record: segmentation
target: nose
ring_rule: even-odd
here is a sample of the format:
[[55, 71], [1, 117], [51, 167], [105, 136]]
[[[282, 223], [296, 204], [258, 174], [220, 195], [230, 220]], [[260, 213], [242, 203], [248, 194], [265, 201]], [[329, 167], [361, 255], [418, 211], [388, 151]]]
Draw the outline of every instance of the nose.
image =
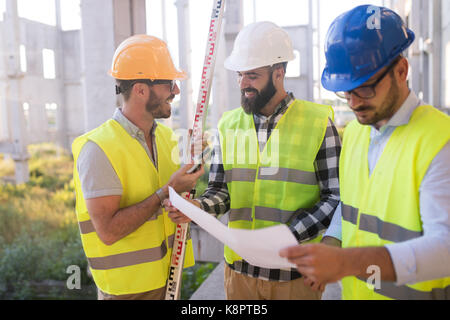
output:
[[356, 94], [351, 93], [346, 96], [347, 100], [347, 102], [350, 108], [354, 108], [362, 104], [363, 100], [355, 95]]
[[175, 96], [176, 95], [180, 94], [180, 89], [177, 82], [175, 82], [172, 92]]
[[238, 77], [238, 83], [241, 90], [250, 87], [250, 82], [247, 77], [243, 76], [239, 76], [241, 77]]

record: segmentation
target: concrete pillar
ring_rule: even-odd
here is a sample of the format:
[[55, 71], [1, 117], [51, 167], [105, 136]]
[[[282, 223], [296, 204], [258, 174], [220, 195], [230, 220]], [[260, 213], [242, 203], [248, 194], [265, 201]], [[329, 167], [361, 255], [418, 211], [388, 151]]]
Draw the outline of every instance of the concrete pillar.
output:
[[412, 5], [411, 10], [409, 17], [409, 28], [413, 30], [416, 35], [416, 39], [410, 48], [410, 53], [409, 57], [411, 68], [411, 81], [410, 85], [416, 94], [421, 98], [425, 98], [424, 81], [425, 76], [424, 71], [424, 66], [423, 59], [424, 61], [423, 50], [423, 25], [422, 20], [424, 20], [423, 12], [421, 7], [422, 1], [412, 1]]
[[[226, 54], [226, 58], [231, 54], [236, 36], [243, 27], [244, 20], [243, 15], [243, 4], [242, 0], [229, 0], [226, 2], [225, 15], [224, 27]], [[239, 107], [241, 103], [240, 100], [241, 95], [239, 87], [237, 81], [237, 77], [236, 72], [227, 70], [227, 71], [228, 95], [227, 93], [228, 99], [226, 109], [229, 110]], [[221, 65], [217, 64], [216, 68], [224, 68], [223, 63]]]
[[145, 0], [113, 0], [114, 25], [114, 29], [115, 47], [117, 47], [121, 42], [127, 38], [132, 35], [139, 34], [146, 34], [146, 19]]
[[126, 38], [134, 34], [145, 33], [146, 28], [145, 11], [145, 0], [81, 0], [82, 27], [81, 31], [82, 71], [82, 80], [84, 88], [85, 122], [85, 131], [90, 130], [98, 126], [112, 116], [116, 106], [120, 105], [119, 99], [115, 94], [115, 81], [108, 73], [116, 47]]
[[430, 73], [428, 85], [429, 97], [429, 103], [439, 108], [444, 107], [443, 92], [444, 87], [442, 85], [443, 72], [442, 43], [442, 4], [441, 0], [433, 0], [429, 2], [430, 6], [429, 13], [429, 34], [430, 44], [427, 52], [430, 54], [429, 65], [429, 71]]
[[185, 129], [190, 129], [193, 124], [193, 114], [195, 111], [193, 100], [192, 78], [191, 61], [191, 56], [190, 25], [189, 4], [189, 0], [177, 0], [175, 4], [177, 8], [178, 26], [179, 59], [179, 67], [188, 74], [188, 78], [181, 82], [181, 87], [179, 111], [179, 127]]
[[20, 58], [19, 54], [20, 36], [19, 23], [17, 7], [17, 2], [14, 0], [6, 0], [6, 11], [4, 16], [3, 29], [3, 44], [6, 74], [8, 81], [5, 92], [8, 111], [10, 139], [12, 153], [11, 155], [15, 163], [15, 183], [23, 183], [29, 181], [29, 175], [28, 162], [29, 156], [27, 151], [26, 126], [21, 98], [21, 81], [23, 74], [20, 69]]
[[[308, 54], [307, 58], [310, 62], [307, 67], [307, 90], [306, 95], [307, 95], [306, 99], [310, 101], [314, 101], [314, 74], [313, 51], [313, 46], [314, 42], [313, 35], [313, 4], [312, 0], [309, 0], [308, 5], [308, 22], [307, 43], [309, 43], [308, 50]], [[303, 59], [306, 57], [302, 56], [299, 58]]]
[[48, 121], [46, 112], [45, 105], [37, 103], [31, 102], [29, 104], [29, 133], [30, 135], [28, 143], [39, 143], [44, 141], [48, 141]]
[[224, 67], [224, 63], [226, 56], [226, 42], [225, 37], [223, 29], [220, 34], [219, 46], [217, 51], [215, 69], [213, 80], [213, 103], [210, 107], [208, 111], [211, 129], [216, 129], [219, 121], [222, 115], [230, 107], [228, 91], [228, 75], [227, 71]]
[[70, 150], [70, 146], [68, 133], [67, 116], [67, 105], [65, 85], [65, 80], [66, 78], [64, 70], [64, 57], [65, 55], [63, 43], [63, 39], [61, 23], [61, 0], [55, 0], [56, 24], [56, 32], [57, 36], [56, 42], [57, 50], [55, 50], [56, 57], [55, 61], [56, 65], [56, 78], [59, 79], [58, 85], [59, 87], [59, 100], [57, 112], [56, 117], [57, 132], [56, 141], [59, 146], [67, 150]]
[[[1, 81], [0, 86], [0, 142], [7, 141], [9, 137], [9, 130], [8, 119], [7, 115], [8, 115], [7, 105], [6, 92], [7, 86], [5, 82], [6, 81]], [[3, 75], [3, 61], [0, 61], [0, 75], [2, 75]], [[3, 76], [1, 76], [0, 79], [4, 80]], [[1, 45], [0, 48], [2, 48]]]
[[442, 4], [442, 23], [441, 29], [442, 39], [442, 70], [444, 70], [442, 77], [442, 97], [443, 101], [442, 105], [450, 109], [450, 15], [446, 14], [443, 14], [445, 12], [450, 12], [450, 1], [442, 1], [441, 6]]

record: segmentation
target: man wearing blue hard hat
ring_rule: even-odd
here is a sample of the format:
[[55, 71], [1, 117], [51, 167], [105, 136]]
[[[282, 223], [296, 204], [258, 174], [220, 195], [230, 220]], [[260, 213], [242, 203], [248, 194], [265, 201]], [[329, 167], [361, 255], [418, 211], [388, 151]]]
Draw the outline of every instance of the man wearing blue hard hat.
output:
[[357, 119], [349, 124], [345, 130], [340, 165], [341, 204], [334, 216], [327, 235], [342, 240], [342, 248], [317, 244], [291, 247], [281, 251], [280, 255], [286, 257], [297, 265], [299, 272], [307, 276], [313, 288], [323, 289], [324, 284], [342, 279], [342, 299], [450, 299], [450, 199], [447, 194], [450, 189], [450, 117], [423, 102], [409, 89], [407, 81], [409, 67], [407, 59], [402, 54], [414, 40], [414, 33], [406, 27], [401, 18], [390, 9], [366, 5], [357, 7], [339, 16], [331, 25], [326, 38], [325, 51], [327, 62], [322, 78], [322, 84], [328, 90], [347, 100]]

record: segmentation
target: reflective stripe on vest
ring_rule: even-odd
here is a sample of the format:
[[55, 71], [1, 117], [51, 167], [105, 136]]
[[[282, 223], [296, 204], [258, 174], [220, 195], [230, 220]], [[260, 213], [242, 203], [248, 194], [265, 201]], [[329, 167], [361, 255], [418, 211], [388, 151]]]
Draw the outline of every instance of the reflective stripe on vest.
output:
[[[178, 155], [177, 139], [173, 138], [173, 131], [159, 123], [155, 133], [158, 152], [158, 163], [164, 164], [156, 170], [143, 147], [134, 139], [115, 120], [109, 120], [99, 127], [76, 139], [72, 146], [75, 163], [74, 168], [74, 179], [76, 194], [76, 210], [82, 242], [95, 283], [100, 290], [108, 294], [117, 295], [132, 294], [150, 291], [160, 288], [166, 285], [175, 229], [175, 226], [162, 209], [157, 212], [135, 231], [113, 244], [108, 246], [103, 243], [98, 236], [90, 218], [82, 192], [76, 164], [78, 156], [85, 143], [89, 140], [95, 142], [105, 153], [118, 176], [123, 187], [123, 192], [120, 203], [120, 208], [126, 208], [142, 201], [150, 196], [160, 187], [168, 182], [171, 175], [179, 168], [178, 159], [174, 158]], [[194, 264], [193, 258], [192, 241], [188, 241], [186, 249], [185, 268]]]
[[[302, 171], [300, 170], [285, 168], [259, 167], [257, 179], [261, 180], [265, 180], [280, 181], [297, 183], [311, 185], [317, 185], [317, 178], [315, 172]], [[230, 170], [225, 170], [225, 182], [240, 181], [254, 182], [256, 177], [256, 169], [234, 168]]]
[[[258, 229], [292, 221], [302, 210], [312, 208], [320, 199], [320, 192], [315, 171], [314, 162], [323, 140], [327, 127], [329, 118], [333, 119], [333, 112], [331, 107], [316, 104], [304, 101], [294, 100], [273, 130], [263, 150], [260, 154], [253, 117], [247, 114], [240, 108], [225, 113], [219, 123], [220, 142], [226, 182], [230, 196], [230, 211], [228, 227], [232, 228], [247, 229]], [[226, 246], [225, 251], [225, 259], [230, 264], [242, 259]], [[321, 241], [319, 236], [311, 242]]]
[[[276, 222], [280, 223], [285, 224], [293, 219], [294, 214], [298, 215], [300, 213], [296, 213], [296, 211], [286, 211], [275, 208], [271, 208], [255, 206], [255, 219]], [[241, 208], [237, 209], [231, 209], [229, 215], [229, 221], [237, 221], [241, 220], [252, 221], [252, 208]]]
[[[343, 147], [340, 162], [340, 186], [342, 206], [342, 247], [370, 247], [402, 242], [417, 238], [423, 235], [423, 231], [419, 205], [419, 188], [430, 164], [436, 155], [450, 139], [450, 118], [430, 106], [420, 106], [413, 113], [407, 125], [397, 127], [392, 134], [370, 177], [368, 165], [368, 154], [370, 138], [370, 126], [362, 126], [356, 120], [349, 124], [345, 130]], [[449, 299], [450, 277], [416, 283], [411, 285], [397, 286], [393, 283], [381, 282], [381, 289], [369, 288], [366, 281], [353, 277], [347, 277], [342, 280], [343, 288], [343, 299]]]
[[[81, 235], [82, 234], [86, 234], [90, 233], [95, 232], [95, 228], [91, 220], [88, 220], [84, 221], [80, 221], [78, 222]], [[163, 211], [161, 207], [156, 213], [157, 214], [152, 215], [147, 221], [149, 221], [156, 220], [159, 216], [163, 214]]]
[[[106, 256], [104, 257], [88, 258], [89, 265], [92, 269], [97, 270], [105, 270], [124, 267], [131, 266], [143, 263], [154, 262], [163, 259], [167, 252], [167, 245], [165, 239], [158, 248], [157, 247], [141, 250]], [[169, 236], [172, 240], [172, 247], [173, 243], [174, 235]]]
[[[421, 236], [424, 233], [421, 231], [414, 231], [406, 229], [398, 225], [380, 220], [378, 217], [372, 216], [362, 213], [361, 212], [359, 226], [359, 230], [370, 232], [378, 235], [382, 239], [394, 242], [401, 242], [413, 239]], [[358, 209], [352, 207], [344, 204], [342, 204], [342, 219], [355, 225], [357, 224], [358, 214]]]
[[[374, 289], [375, 292], [379, 294], [393, 299], [402, 300], [450, 300], [450, 286], [446, 286], [445, 288], [434, 288], [429, 291], [424, 291], [416, 290], [408, 286], [398, 286], [391, 282], [381, 281], [379, 289]], [[358, 278], [358, 279], [366, 285], [366, 281], [362, 279]]]

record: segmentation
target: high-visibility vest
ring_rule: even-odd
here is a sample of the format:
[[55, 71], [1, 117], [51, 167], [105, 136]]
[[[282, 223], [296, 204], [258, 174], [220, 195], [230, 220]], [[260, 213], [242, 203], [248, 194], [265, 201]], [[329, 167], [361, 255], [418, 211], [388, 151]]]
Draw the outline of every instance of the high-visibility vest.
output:
[[[120, 203], [120, 208], [128, 207], [140, 202], [149, 197], [169, 181], [171, 175], [179, 168], [177, 140], [173, 136], [172, 130], [159, 123], [155, 132], [159, 167], [157, 171], [142, 145], [128, 134], [122, 126], [115, 120], [109, 120], [99, 127], [77, 138], [72, 145], [74, 160], [74, 180], [76, 195], [76, 212], [81, 234], [82, 243], [95, 283], [101, 291], [114, 295], [132, 294], [150, 291], [164, 287], [167, 281], [176, 225], [169, 219], [166, 211], [161, 209], [135, 231], [111, 245], [105, 245], [98, 236], [92, 223], [83, 197], [80, 180], [77, 170], [77, 159], [84, 144], [89, 140], [95, 142], [105, 153], [112, 165], [120, 180], [123, 187], [123, 192]], [[186, 248], [185, 267], [194, 265], [192, 245], [190, 239]]]
[[[450, 118], [431, 106], [420, 106], [414, 111], [408, 124], [397, 127], [392, 134], [370, 177], [369, 178], [368, 155], [371, 127], [359, 124], [356, 120], [349, 124], [345, 131], [340, 163], [340, 190], [342, 205], [342, 248], [357, 247], [382, 246], [387, 244], [403, 242], [422, 236], [423, 232], [419, 203], [419, 188], [430, 164], [434, 158], [450, 139]], [[381, 282], [379, 288], [372, 285], [377, 281], [372, 281], [368, 284], [363, 280], [353, 277], [347, 277], [342, 280], [343, 288], [343, 299], [450, 299], [450, 277], [408, 285], [398, 286], [389, 282]], [[372, 270], [367, 274], [373, 274]]]
[[[295, 100], [288, 108], [271, 133], [263, 151], [260, 154], [253, 116], [245, 113], [241, 107], [225, 113], [218, 124], [226, 182], [231, 200], [228, 227], [242, 229], [258, 229], [283, 224], [287, 224], [299, 214], [296, 210], [303, 209], [311, 209], [320, 199], [320, 190], [315, 171], [314, 163], [318, 152], [323, 142], [329, 119], [333, 119], [333, 111], [331, 107], [320, 105], [305, 101]], [[224, 251], [225, 261], [230, 264], [243, 259], [226, 245]], [[321, 240], [319, 235], [309, 242], [317, 242]]]

